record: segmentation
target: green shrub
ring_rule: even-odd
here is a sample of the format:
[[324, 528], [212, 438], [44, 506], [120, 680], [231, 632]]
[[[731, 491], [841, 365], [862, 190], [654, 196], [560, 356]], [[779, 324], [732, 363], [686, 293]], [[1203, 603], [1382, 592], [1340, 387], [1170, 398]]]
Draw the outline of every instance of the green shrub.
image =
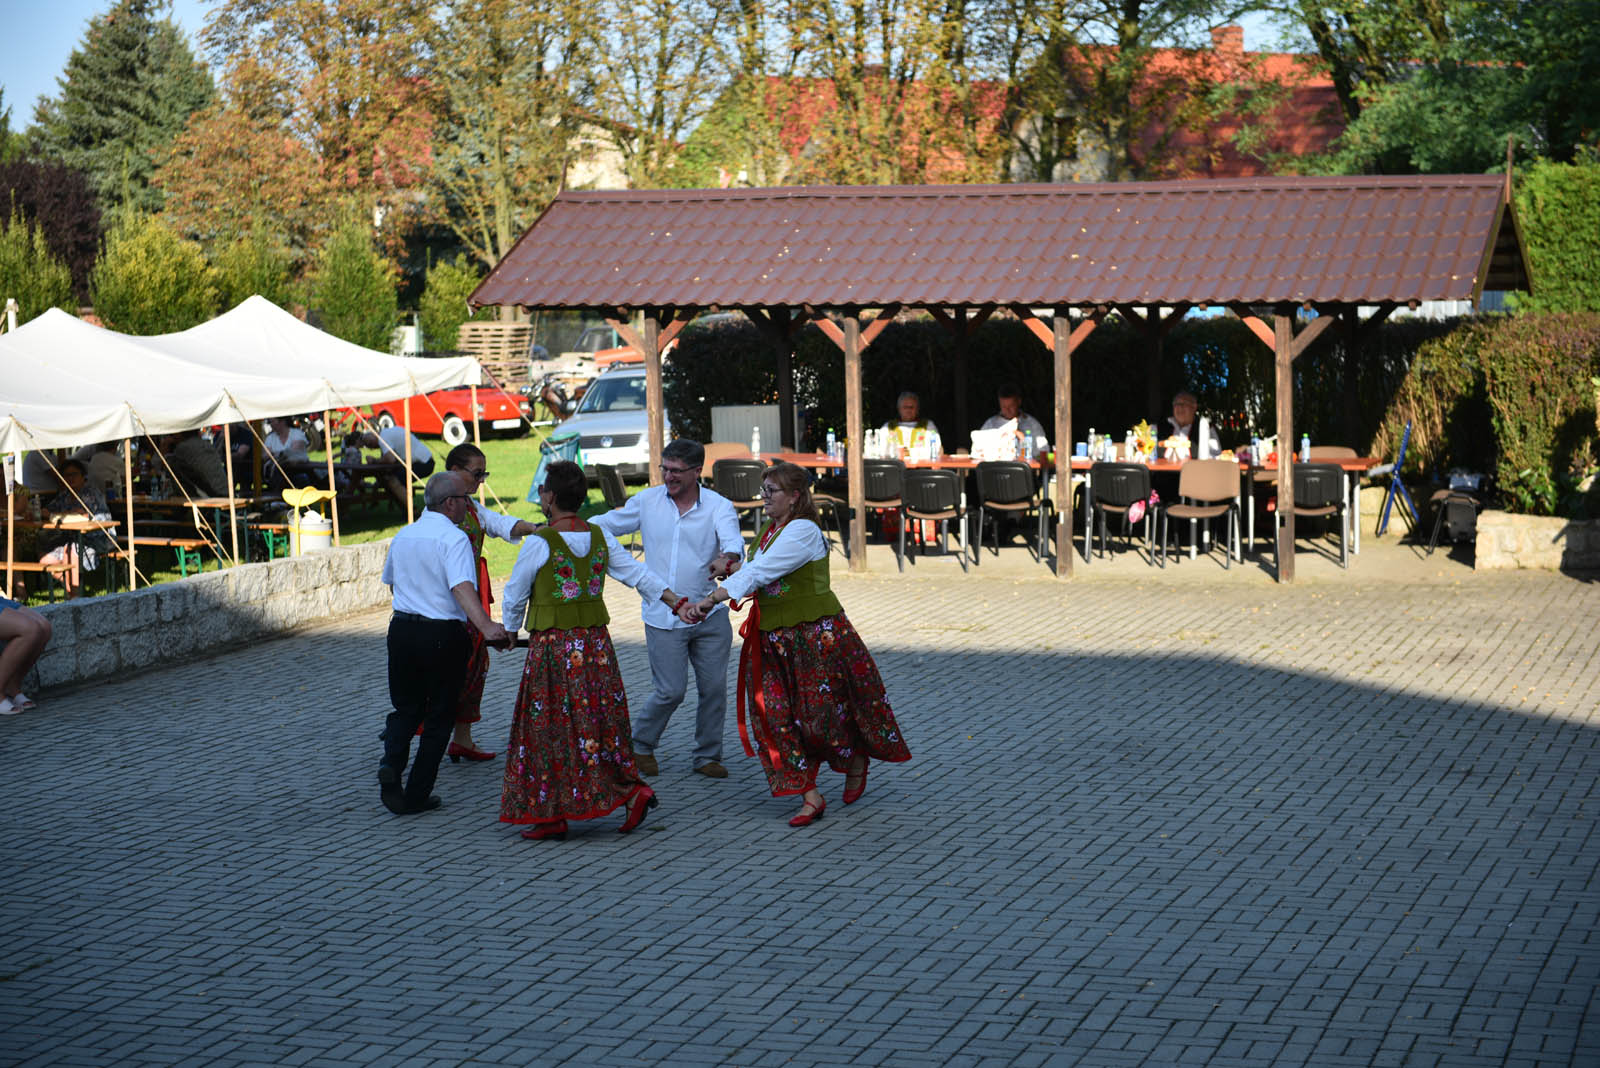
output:
[[1516, 308], [1543, 311], [1600, 311], [1600, 220], [1600, 161], [1591, 153], [1572, 165], [1541, 160], [1519, 174], [1513, 193], [1533, 284], [1533, 294], [1517, 294]]
[[74, 310], [71, 270], [51, 253], [42, 229], [34, 226], [13, 209], [8, 223], [0, 227], [0, 300], [15, 298], [19, 307], [18, 324], [36, 317], [52, 306], [70, 312]]
[[217, 273], [207, 264], [200, 246], [179, 237], [156, 216], [125, 216], [108, 234], [106, 246], [91, 275], [90, 292], [95, 311], [107, 327], [128, 334], [147, 335], [181, 331], [213, 317], [218, 309]]
[[308, 303], [317, 315], [322, 328], [335, 336], [370, 349], [388, 351], [399, 312], [394, 267], [375, 250], [370, 227], [358, 216], [353, 216], [332, 235], [320, 253], [308, 284]]
[[252, 295], [259, 295], [281, 307], [287, 307], [291, 303], [290, 284], [291, 255], [288, 250], [275, 244], [263, 229], [258, 229], [252, 233], [239, 237], [216, 252], [214, 265], [217, 271], [220, 305], [223, 309], [231, 309]]
[[435, 264], [427, 270], [424, 292], [420, 301], [420, 315], [424, 348], [433, 351], [455, 350], [458, 346], [458, 335], [461, 324], [468, 321], [486, 321], [495, 318], [495, 308], [484, 308], [470, 314], [466, 301], [482, 280], [482, 276], [456, 258]]
[[1578, 492], [1578, 484], [1600, 466], [1600, 446], [1596, 437], [1595, 395], [1588, 382], [1600, 369], [1600, 314], [1575, 313], [1521, 316], [1497, 322], [1479, 354], [1499, 452], [1496, 474], [1499, 491], [1510, 509], [1531, 514], [1556, 514], [1576, 517], [1586, 515], [1594, 500]]

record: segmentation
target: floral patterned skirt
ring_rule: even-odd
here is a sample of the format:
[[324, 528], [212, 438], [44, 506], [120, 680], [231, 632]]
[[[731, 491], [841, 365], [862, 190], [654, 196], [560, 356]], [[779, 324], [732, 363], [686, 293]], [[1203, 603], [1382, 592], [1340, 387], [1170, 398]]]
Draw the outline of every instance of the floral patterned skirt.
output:
[[815, 786], [818, 771], [824, 763], [842, 774], [859, 751], [881, 761], [902, 762], [912, 759], [886, 698], [878, 668], [856, 631], [842, 612], [812, 621], [760, 633], [764, 711], [752, 717], [753, 745], [763, 765], [773, 796], [799, 794]]
[[490, 657], [487, 643], [476, 626], [468, 622], [463, 624], [467, 630], [471, 641], [471, 650], [467, 664], [464, 684], [454, 712], [454, 720], [458, 723], [475, 723], [481, 719], [480, 705], [488, 671]]
[[604, 626], [533, 632], [516, 701], [507, 752], [500, 819], [508, 823], [528, 823], [560, 819], [577, 820], [600, 817], [620, 807], [643, 781], [636, 768], [631, 745], [631, 730], [624, 687], [609, 634]]

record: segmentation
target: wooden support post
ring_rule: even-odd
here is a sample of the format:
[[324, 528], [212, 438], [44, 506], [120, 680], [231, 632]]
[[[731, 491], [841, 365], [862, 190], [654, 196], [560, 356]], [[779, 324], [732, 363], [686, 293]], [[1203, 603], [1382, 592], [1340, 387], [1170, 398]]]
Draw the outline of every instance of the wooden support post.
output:
[[1295, 574], [1294, 561], [1295, 528], [1293, 482], [1293, 467], [1295, 456], [1292, 361], [1294, 352], [1293, 313], [1292, 308], [1278, 308], [1274, 316], [1273, 330], [1276, 379], [1276, 429], [1278, 462], [1276, 544], [1277, 578], [1280, 583], [1293, 583]]
[[1070, 321], [1067, 307], [1057, 307], [1052, 322], [1054, 371], [1055, 414], [1053, 439], [1055, 443], [1055, 502], [1057, 510], [1056, 575], [1060, 578], [1072, 578], [1074, 566], [1074, 552], [1071, 532], [1072, 516], [1072, 391], [1071, 359], [1073, 347]]
[[656, 315], [648, 313], [644, 316], [641, 338], [646, 367], [646, 395], [649, 460], [648, 485], [659, 485], [662, 480], [660, 469], [665, 428], [664, 409], [664, 397], [660, 350], [661, 338], [661, 321]]
[[[472, 439], [474, 446], [481, 450], [481, 438], [477, 387], [474, 383], [470, 388], [470, 402], [473, 415], [472, 430]], [[485, 487], [480, 481], [477, 488], [477, 498], [480, 505], [485, 504]]]
[[329, 491], [336, 493], [329, 501], [332, 530], [332, 546], [340, 547], [340, 520], [336, 490], [334, 451], [332, 436], [331, 411], [324, 408], [323, 413], [325, 456]]
[[[12, 474], [13, 478], [6, 494], [6, 588], [3, 596], [13, 599], [15, 594], [14, 575], [14, 497], [15, 489], [21, 482], [20, 464]], [[10, 457], [6, 461], [9, 467]]]
[[415, 477], [412, 464], [411, 397], [407, 396], [403, 403], [403, 411], [404, 429], [406, 433], [404, 454], [405, 476], [405, 508], [408, 525], [415, 521], [414, 497], [415, 493], [414, 481]]
[[846, 414], [846, 434], [848, 442], [847, 470], [849, 507], [854, 520], [850, 526], [850, 556], [849, 567], [852, 572], [866, 571], [865, 531], [867, 518], [865, 505], [863, 452], [864, 440], [861, 365], [861, 329], [859, 311], [851, 310], [844, 318], [843, 340]]
[[793, 380], [793, 340], [786, 337], [777, 349], [777, 367], [776, 372], [780, 418], [780, 443], [783, 449], [794, 452], [797, 448], [795, 425], [795, 410]]
[[125, 489], [124, 496], [127, 528], [126, 541], [129, 575], [129, 591], [136, 589], [137, 572], [135, 560], [136, 549], [134, 544], [133, 509], [134, 484], [131, 461], [133, 443], [131, 439], [125, 439], [123, 444]]
[[227, 489], [229, 500], [228, 507], [233, 564], [237, 565], [239, 561], [238, 529], [234, 495], [233, 451], [231, 444], [231, 423], [223, 423], [223, 431]]

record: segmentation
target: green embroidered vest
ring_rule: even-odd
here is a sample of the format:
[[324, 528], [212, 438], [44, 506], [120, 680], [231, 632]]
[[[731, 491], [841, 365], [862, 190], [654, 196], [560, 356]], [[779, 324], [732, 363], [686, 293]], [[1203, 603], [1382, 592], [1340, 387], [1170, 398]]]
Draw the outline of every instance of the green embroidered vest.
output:
[[[842, 612], [842, 607], [831, 590], [828, 556], [809, 562], [755, 591], [760, 610], [760, 630], [767, 631], [811, 621]], [[749, 552], [752, 559], [771, 524], [763, 523]]]
[[536, 532], [547, 544], [551, 556], [536, 575], [528, 604], [524, 626], [528, 632], [608, 625], [609, 616], [602, 597], [608, 553], [603, 534], [597, 526], [589, 524], [590, 546], [587, 555], [576, 557], [557, 531], [547, 528]]

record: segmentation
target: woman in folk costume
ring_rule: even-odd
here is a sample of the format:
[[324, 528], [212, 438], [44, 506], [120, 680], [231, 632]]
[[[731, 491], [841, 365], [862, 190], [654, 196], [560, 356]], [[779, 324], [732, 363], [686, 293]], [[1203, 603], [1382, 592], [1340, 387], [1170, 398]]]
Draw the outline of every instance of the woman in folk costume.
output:
[[669, 589], [607, 533], [577, 517], [588, 490], [583, 468], [564, 460], [548, 466], [538, 498], [549, 519], [548, 525], [526, 540], [503, 592], [505, 629], [530, 631], [528, 653], [515, 705], [507, 754], [500, 820], [533, 825], [522, 833], [526, 839], [565, 838], [569, 821], [596, 818], [626, 806], [621, 832], [632, 831], [657, 803], [653, 791], [641, 778], [634, 761], [627, 700], [607, 626], [609, 619], [602, 596], [607, 575], [649, 596], [658, 596], [686, 618], [693, 608]]
[[[489, 651], [480, 631], [470, 624], [466, 626], [472, 643], [465, 683], [456, 707], [454, 733], [446, 752], [453, 764], [463, 758], [472, 761], [488, 761], [497, 754], [479, 748], [472, 737], [472, 725], [481, 719], [480, 705], [489, 665]], [[468, 535], [476, 562], [478, 595], [486, 613], [490, 613], [492, 598], [488, 568], [483, 553], [485, 536], [493, 536], [514, 544], [538, 529], [534, 523], [491, 511], [473, 499], [465, 511], [459, 527]], [[472, 491], [476, 491], [488, 477], [485, 454], [469, 442], [452, 448], [446, 459], [446, 470], [461, 474]]]
[[[817, 773], [824, 764], [845, 775], [843, 802], [851, 805], [864, 794], [870, 758], [897, 763], [912, 758], [887, 701], [878, 668], [829, 587], [828, 548], [819, 526], [806, 470], [782, 461], [765, 470], [762, 491], [767, 517], [748, 562], [694, 609], [700, 615], [717, 602], [754, 595], [750, 614], [740, 632], [745, 641], [739, 669], [739, 726], [746, 753], [760, 756], [773, 796], [803, 794], [803, 806], [788, 822], [798, 828], [823, 818], [827, 803], [817, 787]], [[746, 733], [747, 717], [755, 748]]]

